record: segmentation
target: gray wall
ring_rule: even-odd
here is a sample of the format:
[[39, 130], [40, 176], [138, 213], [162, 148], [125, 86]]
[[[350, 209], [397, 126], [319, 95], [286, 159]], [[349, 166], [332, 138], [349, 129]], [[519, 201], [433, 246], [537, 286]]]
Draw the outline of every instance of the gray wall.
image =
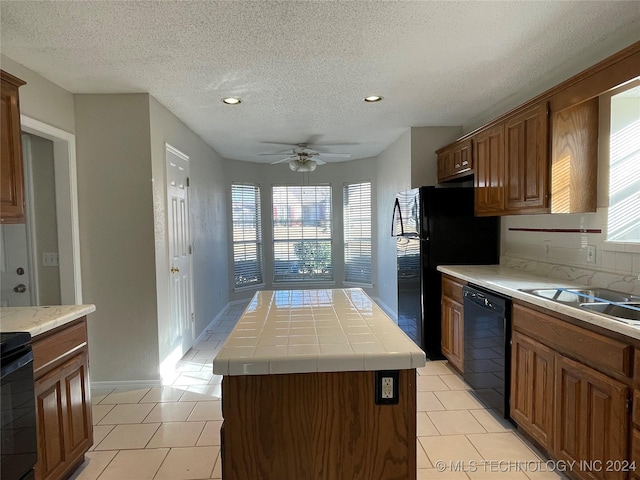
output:
[[20, 103], [21, 113], [33, 118], [73, 134], [75, 129], [73, 94], [65, 90], [29, 69], [1, 54], [0, 59], [0, 67], [7, 72], [27, 82], [24, 86], [20, 87]]
[[[334, 266], [334, 283], [323, 288], [343, 288], [344, 268], [343, 214], [342, 208], [344, 183], [372, 181], [372, 189], [374, 216], [372, 223], [373, 234], [372, 244], [374, 269], [373, 274], [373, 288], [365, 288], [368, 294], [376, 296], [378, 290], [375, 271], [375, 254], [377, 247], [375, 233], [379, 219], [375, 215], [377, 175], [375, 159], [362, 159], [353, 161], [328, 163], [319, 167], [313, 172], [306, 174], [292, 172], [286, 162], [278, 165], [260, 164], [227, 160], [224, 167], [227, 179], [226, 196], [230, 199], [232, 183], [251, 183], [260, 185], [261, 191], [263, 236], [264, 276], [266, 288], [310, 288], [314, 286], [310, 284], [297, 284], [284, 287], [272, 284], [273, 279], [271, 214], [272, 210], [271, 189], [273, 185], [331, 184], [332, 188], [332, 250]], [[229, 267], [228, 280], [231, 290], [231, 300], [247, 298], [253, 295], [255, 289], [233, 292], [233, 264], [231, 231], [229, 227], [229, 240], [228, 261]], [[229, 204], [227, 213], [230, 223], [231, 213]]]
[[378, 222], [376, 232], [378, 249], [377, 254], [377, 266], [378, 288], [377, 296], [384, 305], [389, 313], [397, 313], [397, 279], [396, 246], [395, 238], [391, 237], [391, 223], [394, 200], [396, 193], [411, 188], [411, 132], [409, 129], [375, 159], [379, 181], [377, 187], [377, 215]]
[[75, 105], [79, 213], [83, 290], [84, 302], [96, 304], [96, 312], [92, 314], [88, 325], [92, 381], [158, 380], [158, 323], [157, 319], [151, 153], [150, 148], [149, 94], [128, 94], [124, 95], [74, 95]]
[[59, 305], [61, 300], [60, 291], [60, 272], [58, 266], [43, 266], [42, 259], [42, 253], [58, 253], [58, 239], [56, 211], [54, 165], [53, 148], [53, 142], [49, 140], [30, 134], [26, 134], [30, 147], [25, 146], [25, 150], [30, 149], [32, 161], [32, 174], [35, 220], [36, 263], [35, 267], [38, 279], [37, 286], [40, 305]]
[[414, 188], [422, 186], [437, 185], [437, 156], [435, 151], [462, 136], [462, 126], [453, 126], [451, 127], [411, 127], [411, 187]]
[[168, 246], [164, 222], [166, 218], [166, 156], [165, 143], [168, 143], [188, 156], [190, 160], [190, 186], [189, 195], [191, 215], [191, 229], [193, 249], [193, 264], [195, 323], [196, 338], [227, 303], [229, 296], [229, 279], [227, 251], [227, 203], [229, 198], [224, 168], [225, 163], [217, 153], [168, 110], [152, 97], [150, 97], [150, 142], [153, 178], [153, 203], [155, 215], [155, 241], [157, 297], [159, 358], [161, 365], [171, 354], [175, 348], [171, 341], [170, 323]]

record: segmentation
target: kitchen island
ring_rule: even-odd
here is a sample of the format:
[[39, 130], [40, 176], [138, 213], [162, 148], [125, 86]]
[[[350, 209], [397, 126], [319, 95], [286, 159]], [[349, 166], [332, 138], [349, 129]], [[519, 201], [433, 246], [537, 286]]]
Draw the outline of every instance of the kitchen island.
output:
[[[214, 373], [223, 375], [223, 479], [228, 480], [258, 478], [266, 480], [294, 479], [416, 479], [416, 368], [425, 366], [425, 355], [361, 289], [338, 289], [334, 290], [294, 290], [257, 292], [212, 364]], [[392, 380], [389, 390], [382, 387], [382, 377]]]
[[14, 332], [28, 332], [32, 335], [33, 368], [37, 437], [37, 462], [35, 466], [35, 480], [56, 480], [66, 478], [84, 461], [84, 455], [93, 444], [93, 434], [89, 372], [88, 344], [86, 315], [96, 310], [94, 305], [70, 305], [66, 306], [22, 307], [0, 307], [0, 329], [3, 333]]

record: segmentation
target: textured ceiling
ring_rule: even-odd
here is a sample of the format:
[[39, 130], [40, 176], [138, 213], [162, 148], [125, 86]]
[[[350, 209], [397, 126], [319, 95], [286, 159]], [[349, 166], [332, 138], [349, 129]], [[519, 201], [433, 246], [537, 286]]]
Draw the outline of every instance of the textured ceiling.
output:
[[[264, 142], [331, 144], [317, 150], [351, 153], [352, 159], [376, 156], [411, 126], [466, 125], [492, 112], [499, 105], [527, 91], [541, 91], [551, 86], [550, 81], [565, 78], [604, 56], [612, 46], [640, 40], [640, 1], [517, 1], [501, 2], [465, 1], [364, 2], [358, 1], [219, 1], [38, 2], [1, 0], [1, 52], [73, 93], [150, 92], [225, 158], [260, 162], [274, 159], [256, 154], [283, 151], [287, 147]], [[221, 97], [238, 96], [244, 103], [232, 107], [221, 104]], [[383, 95], [384, 102], [366, 105], [361, 98], [372, 94]]]

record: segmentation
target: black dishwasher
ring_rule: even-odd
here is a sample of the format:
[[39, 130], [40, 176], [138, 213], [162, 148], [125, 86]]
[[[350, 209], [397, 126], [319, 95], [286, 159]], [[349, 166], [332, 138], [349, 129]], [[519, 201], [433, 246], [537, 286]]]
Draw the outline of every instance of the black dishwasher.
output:
[[463, 286], [464, 326], [464, 380], [472, 387], [475, 394], [490, 407], [499, 410], [505, 419], [509, 417], [511, 318], [511, 299], [507, 298], [473, 285]]

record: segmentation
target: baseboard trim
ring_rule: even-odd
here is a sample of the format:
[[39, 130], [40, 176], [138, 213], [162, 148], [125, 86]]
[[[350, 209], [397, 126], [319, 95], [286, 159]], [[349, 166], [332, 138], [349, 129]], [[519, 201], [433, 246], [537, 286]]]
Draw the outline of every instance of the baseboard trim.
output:
[[123, 388], [146, 387], [159, 387], [163, 386], [162, 381], [158, 379], [159, 380], [140, 380], [118, 381], [93, 381], [90, 383], [92, 388]]

